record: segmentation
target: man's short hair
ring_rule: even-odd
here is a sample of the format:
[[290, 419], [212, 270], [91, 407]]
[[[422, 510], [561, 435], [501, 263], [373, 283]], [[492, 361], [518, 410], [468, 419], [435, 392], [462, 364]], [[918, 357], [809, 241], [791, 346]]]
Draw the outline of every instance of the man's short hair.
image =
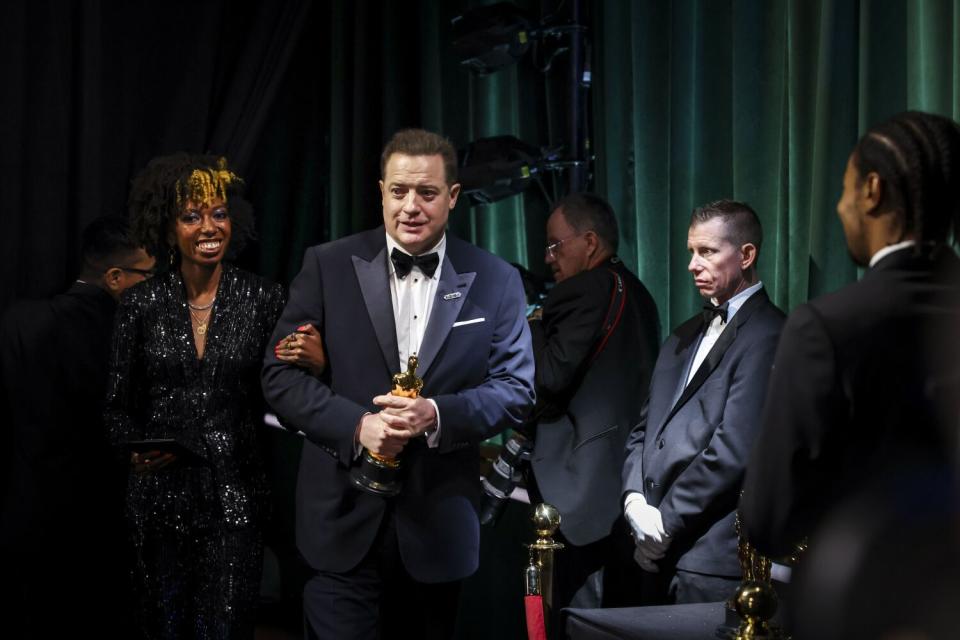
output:
[[928, 113], [912, 111], [899, 114], [871, 128], [859, 141], [853, 152], [853, 161], [861, 180], [871, 172], [877, 172], [883, 184], [881, 207], [899, 212], [903, 217], [905, 231], [913, 234], [919, 246], [928, 243], [944, 244], [960, 238], [960, 124], [946, 117]]
[[690, 228], [716, 218], [721, 218], [723, 222], [727, 240], [739, 248], [748, 242], [756, 247], [758, 258], [762, 242], [762, 229], [760, 221], [755, 211], [747, 203], [724, 199], [709, 203], [694, 209], [690, 221]]
[[385, 169], [390, 156], [396, 153], [412, 156], [424, 156], [441, 155], [445, 171], [445, 178], [447, 185], [453, 185], [457, 180], [458, 162], [456, 150], [448, 139], [438, 134], [421, 129], [410, 128], [398, 131], [389, 140], [382, 151], [380, 165], [381, 179], [385, 177]]
[[613, 253], [617, 253], [619, 242], [619, 231], [616, 217], [611, 206], [604, 198], [592, 193], [583, 192], [567, 195], [554, 204], [554, 210], [561, 210], [565, 220], [578, 234], [588, 231], [594, 231], [605, 248], [609, 249]]
[[101, 273], [110, 267], [120, 265], [128, 260], [141, 248], [133, 236], [129, 222], [124, 218], [117, 216], [103, 216], [96, 219], [86, 226], [82, 233], [81, 256], [81, 269], [86, 273]]

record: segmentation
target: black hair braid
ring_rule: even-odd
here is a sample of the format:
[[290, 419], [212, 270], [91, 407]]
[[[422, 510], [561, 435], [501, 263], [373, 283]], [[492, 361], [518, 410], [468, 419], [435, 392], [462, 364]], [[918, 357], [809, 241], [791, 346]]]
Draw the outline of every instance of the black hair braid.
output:
[[942, 192], [945, 196], [945, 201], [938, 205], [944, 209], [944, 216], [939, 220], [943, 227], [941, 234], [944, 239], [956, 241], [960, 231], [960, 168], [957, 163], [960, 159], [960, 124], [944, 118], [935, 123], [936, 133], [932, 138], [932, 144], [936, 147], [938, 176]]
[[932, 165], [929, 146], [926, 142], [925, 132], [910, 118], [903, 121], [890, 123], [897, 136], [896, 143], [904, 159], [906, 170], [900, 177], [905, 231], [914, 233], [918, 248], [924, 244], [926, 232], [927, 205], [926, 198], [930, 193]]
[[884, 183], [883, 204], [902, 213], [905, 229], [914, 235], [918, 243], [918, 250], [926, 243], [949, 243], [960, 229], [960, 177], [957, 170], [957, 159], [960, 155], [960, 125], [945, 117], [921, 112], [905, 112], [871, 129], [860, 141], [855, 150], [855, 161], [860, 177], [875, 171]]

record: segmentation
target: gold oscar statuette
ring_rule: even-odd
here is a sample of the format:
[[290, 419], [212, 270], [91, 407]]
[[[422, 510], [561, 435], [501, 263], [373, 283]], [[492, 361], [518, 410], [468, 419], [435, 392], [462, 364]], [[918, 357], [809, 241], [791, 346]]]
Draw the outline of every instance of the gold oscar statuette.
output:
[[[398, 495], [402, 484], [399, 479], [400, 463], [399, 459], [370, 452], [365, 449], [361, 457], [360, 465], [351, 470], [351, 480], [355, 486], [365, 491], [387, 497]], [[406, 371], [395, 374], [392, 379], [393, 385], [391, 395], [409, 398], [414, 398], [418, 397], [423, 386], [423, 380], [415, 375], [418, 364], [418, 359], [416, 355], [411, 355], [408, 359], [408, 366]]]

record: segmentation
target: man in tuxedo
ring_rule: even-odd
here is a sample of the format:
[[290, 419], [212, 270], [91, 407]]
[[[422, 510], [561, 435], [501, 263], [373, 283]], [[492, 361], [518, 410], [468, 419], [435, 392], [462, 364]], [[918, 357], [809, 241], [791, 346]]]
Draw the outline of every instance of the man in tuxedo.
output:
[[661, 346], [644, 415], [627, 440], [628, 456], [623, 470], [624, 510], [636, 541], [636, 560], [645, 571], [643, 589], [646, 604], [723, 601], [735, 591], [740, 574], [734, 516], [748, 452], [759, 428], [759, 417], [773, 355], [785, 316], [769, 300], [755, 272], [763, 235], [756, 213], [746, 204], [722, 199], [694, 210], [686, 243], [692, 256], [688, 268], [701, 295], [710, 300], [704, 311], [679, 326]]
[[[96, 628], [106, 637], [123, 637], [120, 624], [130, 608], [125, 605], [126, 559], [124, 548], [123, 493], [127, 467], [115, 459], [102, 421], [110, 341], [117, 302], [122, 291], [153, 274], [154, 260], [131, 237], [126, 220], [104, 216], [91, 223], [82, 233], [82, 272], [66, 292], [45, 300], [21, 301], [6, 311], [0, 330], [0, 365], [4, 453], [0, 547], [7, 597], [0, 599], [10, 614], [2, 616], [9, 626], [23, 626], [23, 637], [73, 635], [78, 628]], [[71, 586], [70, 576], [86, 577], [99, 575], [98, 589]]]
[[776, 557], [793, 553], [796, 544], [812, 534], [844, 500], [882, 480], [900, 488], [915, 487], [930, 495], [952, 492], [953, 486], [936, 482], [936, 469], [948, 467], [956, 452], [960, 389], [960, 328], [960, 261], [950, 244], [960, 228], [960, 125], [946, 117], [907, 111], [867, 131], [849, 157], [837, 210], [852, 260], [867, 270], [859, 281], [797, 307], [789, 316], [777, 354], [759, 437], [747, 471], [741, 509], [747, 538], [761, 551]]
[[558, 202], [548, 220], [546, 258], [557, 283], [546, 298], [541, 315], [530, 320], [536, 363], [537, 405], [535, 443], [531, 462], [536, 486], [545, 501], [557, 507], [562, 517], [560, 531], [566, 547], [556, 558], [556, 609], [566, 606], [587, 607], [626, 606], [637, 583], [630, 571], [633, 546], [620, 515], [620, 473], [624, 462], [626, 438], [639, 419], [642, 402], [646, 396], [660, 339], [657, 306], [645, 287], [617, 256], [619, 233], [614, 211], [602, 197], [587, 193], [569, 195]]
[[[304, 589], [307, 638], [448, 637], [453, 633], [460, 581], [478, 568], [479, 442], [508, 427], [520, 426], [532, 409], [534, 367], [520, 274], [505, 262], [445, 232], [448, 216], [458, 197], [456, 152], [445, 138], [419, 129], [396, 133], [382, 152], [380, 181], [384, 226], [308, 249], [271, 344], [307, 323], [319, 329], [326, 352], [326, 367], [318, 378], [302, 367], [284, 363], [269, 348], [262, 376], [265, 397], [284, 422], [306, 433], [297, 489], [297, 535], [299, 550], [313, 571]], [[398, 496], [386, 498], [354, 488], [349, 477], [363, 447], [373, 454], [401, 457], [403, 486]], [[405, 368], [411, 354], [417, 354], [424, 386], [418, 399], [389, 396], [392, 376]]]

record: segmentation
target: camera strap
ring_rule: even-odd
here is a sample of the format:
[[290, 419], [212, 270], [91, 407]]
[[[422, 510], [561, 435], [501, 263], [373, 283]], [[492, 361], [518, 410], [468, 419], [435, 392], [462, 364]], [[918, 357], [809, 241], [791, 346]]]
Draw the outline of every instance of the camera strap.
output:
[[614, 286], [607, 312], [602, 325], [603, 329], [603, 333], [592, 353], [589, 361], [592, 362], [598, 357], [605, 347], [609, 339], [613, 332], [620, 323], [626, 302], [626, 293], [624, 284], [621, 275], [612, 269], [608, 269], [614, 279]]
[[[602, 334], [596, 343], [588, 359], [580, 365], [578, 376], [582, 379], [589, 367], [603, 351], [610, 337], [621, 321], [626, 302], [627, 295], [622, 276], [614, 270], [607, 268], [614, 280], [614, 285], [606, 314], [602, 326]], [[538, 398], [538, 406], [533, 413], [527, 420], [527, 424], [537, 424], [549, 410], [557, 410], [566, 411], [566, 406], [562, 407], [548, 403], [540, 404], [542, 399]], [[579, 382], [575, 382], [575, 386], [579, 386]]]

